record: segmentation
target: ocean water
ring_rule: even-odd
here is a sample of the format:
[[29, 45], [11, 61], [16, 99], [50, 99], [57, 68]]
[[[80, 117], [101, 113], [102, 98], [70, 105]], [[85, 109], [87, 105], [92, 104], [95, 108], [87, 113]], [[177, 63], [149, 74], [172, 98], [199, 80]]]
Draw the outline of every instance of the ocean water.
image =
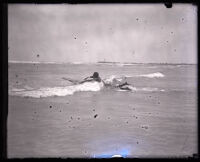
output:
[[[192, 156], [192, 154], [197, 152], [197, 65], [169, 65], [147, 64], [71, 64], [10, 63], [9, 66], [9, 104], [8, 108], [9, 112], [8, 117], [8, 157], [80, 157], [111, 158], [112, 156], [133, 157], [173, 157]], [[127, 81], [131, 86], [131, 91], [126, 91], [110, 87], [105, 87], [100, 83], [94, 82], [75, 85], [68, 81], [61, 79], [64, 77], [80, 81], [84, 78], [92, 75], [95, 71], [99, 72], [102, 79], [107, 83], [114, 84], [114, 79], [123, 82]]]
[[[23, 63], [9, 63], [9, 95], [13, 96], [30, 97], [36, 98], [56, 96], [63, 96], [72, 95], [81, 91], [99, 91], [107, 89], [103, 85], [102, 83], [92, 82], [94, 83], [86, 83], [79, 85], [75, 85], [72, 83], [61, 78], [64, 77], [80, 81], [84, 79], [85, 77], [90, 76], [96, 71], [99, 72], [101, 78], [107, 83], [113, 84], [113, 80], [115, 79], [123, 83], [126, 81], [131, 85], [131, 92], [143, 93], [148, 92], [153, 92], [157, 91], [161, 93], [172, 91], [181, 91], [194, 92], [197, 88], [197, 65], [170, 65], [148, 64], [55, 64]], [[107, 88], [109, 90], [125, 91], [118, 89], [111, 89]]]

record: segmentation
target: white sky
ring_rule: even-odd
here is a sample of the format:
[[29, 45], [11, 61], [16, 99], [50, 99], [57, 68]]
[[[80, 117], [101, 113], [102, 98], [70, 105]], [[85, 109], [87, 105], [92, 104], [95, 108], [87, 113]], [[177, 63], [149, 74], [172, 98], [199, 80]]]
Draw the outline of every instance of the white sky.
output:
[[[190, 4], [174, 4], [171, 9], [166, 8], [163, 4], [123, 4], [69, 5], [60, 4], [56, 5], [14, 4], [9, 4], [8, 11], [8, 27], [9, 61], [13, 60], [18, 61], [42, 61], [65, 62], [94, 62], [106, 60], [107, 61], [127, 62], [148, 63], [197, 63], [197, 7]], [[37, 54], [41, 55], [38, 59]]]

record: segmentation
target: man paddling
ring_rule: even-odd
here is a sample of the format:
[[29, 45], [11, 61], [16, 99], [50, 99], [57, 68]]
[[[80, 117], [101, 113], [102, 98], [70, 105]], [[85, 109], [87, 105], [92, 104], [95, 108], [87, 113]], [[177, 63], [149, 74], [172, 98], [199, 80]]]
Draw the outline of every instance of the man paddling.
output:
[[79, 81], [72, 79], [63, 77], [62, 79], [67, 80], [75, 84], [81, 84], [86, 82], [90, 82], [94, 81], [101, 82], [102, 81], [105, 85], [105, 83], [100, 77], [98, 72], [94, 72], [93, 75], [85, 78], [84, 79], [83, 81]]
[[[100, 77], [98, 72], [94, 72], [92, 76], [88, 77], [85, 78], [84, 81], [81, 82], [81, 83], [93, 81], [101, 82], [102, 81], [103, 82], [105, 86], [112, 86], [110, 84], [106, 84]], [[123, 90], [131, 90], [129, 86], [131, 85], [126, 82], [122, 84], [118, 84], [114, 87], [119, 88]]]
[[[107, 86], [112, 86], [111, 84], [105, 83], [100, 77], [98, 72], [94, 72], [93, 75], [88, 77], [84, 78], [84, 80], [80, 82], [80, 81], [73, 80], [65, 78], [63, 78], [63, 79], [73, 82], [75, 84], [82, 84], [82, 83], [95, 81], [99, 82], [103, 82], [104, 85]], [[129, 84], [126, 82], [122, 84], [119, 83], [114, 86], [114, 87], [119, 88], [123, 90], [131, 90], [129, 87], [130, 84]]]
[[100, 77], [98, 72], [94, 72], [92, 76], [86, 77], [81, 83], [93, 81], [101, 82], [102, 80]]

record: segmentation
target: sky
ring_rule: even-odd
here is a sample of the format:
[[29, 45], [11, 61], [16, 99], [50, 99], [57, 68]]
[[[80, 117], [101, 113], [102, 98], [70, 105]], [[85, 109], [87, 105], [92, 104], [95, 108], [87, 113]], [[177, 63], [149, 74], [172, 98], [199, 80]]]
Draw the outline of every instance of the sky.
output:
[[68, 4], [8, 4], [8, 43], [9, 47], [8, 56], [9, 61], [23, 61], [46, 62], [94, 62], [103, 61], [122, 62], [145, 63], [197, 63], [197, 6], [190, 4], [183, 4], [177, 3], [171, 8], [166, 8], [164, 4], [80, 4], [76, 5]]

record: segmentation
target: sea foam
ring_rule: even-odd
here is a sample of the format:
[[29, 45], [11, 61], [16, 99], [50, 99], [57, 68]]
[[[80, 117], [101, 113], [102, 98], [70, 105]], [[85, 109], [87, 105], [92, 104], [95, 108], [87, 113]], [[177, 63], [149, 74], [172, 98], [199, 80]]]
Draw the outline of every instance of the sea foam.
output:
[[[103, 82], [84, 82], [86, 83], [75, 85], [66, 86], [60, 87], [42, 87], [38, 89], [33, 89], [33, 88], [26, 85], [22, 88], [19, 88], [13, 87], [9, 89], [9, 95], [25, 97], [41, 98], [42, 97], [61, 96], [73, 95], [75, 92], [86, 91], [100, 91], [104, 86]], [[107, 78], [104, 79], [104, 81], [107, 85], [114, 86], [114, 87], [118, 85], [123, 84], [126, 80], [126, 78], [131, 77], [140, 77], [157, 78], [164, 77], [164, 74], [160, 73], [161, 72], [157, 72], [155, 73], [140, 75], [136, 75], [130, 76], [132, 75], [126, 75], [122, 76], [112, 75]], [[126, 85], [132, 92], [141, 91], [146, 91], [150, 92], [159, 91], [165, 91], [157, 88], [144, 87], [142, 88], [137, 88], [130, 85]], [[116, 90], [119, 91], [123, 91], [125, 90], [119, 89]]]
[[20, 89], [19, 91], [15, 89], [11, 90], [10, 95], [25, 97], [41, 98], [42, 97], [59, 96], [73, 95], [75, 92], [84, 91], [100, 91], [103, 87], [103, 83], [93, 82], [88, 82], [81, 84], [77, 85], [61, 87], [47, 87], [41, 88], [34, 90], [24, 90]]
[[[130, 90], [132, 92], [166, 92], [164, 91], [166, 90], [157, 88], [151, 87], [147, 87], [139, 88], [131, 86], [127, 86]], [[119, 89], [116, 91], [129, 91], [127, 90]]]
[[165, 77], [165, 75], [159, 72], [155, 72], [157, 73], [146, 74], [140, 75], [137, 76], [141, 77], [154, 78], [160, 78]]

